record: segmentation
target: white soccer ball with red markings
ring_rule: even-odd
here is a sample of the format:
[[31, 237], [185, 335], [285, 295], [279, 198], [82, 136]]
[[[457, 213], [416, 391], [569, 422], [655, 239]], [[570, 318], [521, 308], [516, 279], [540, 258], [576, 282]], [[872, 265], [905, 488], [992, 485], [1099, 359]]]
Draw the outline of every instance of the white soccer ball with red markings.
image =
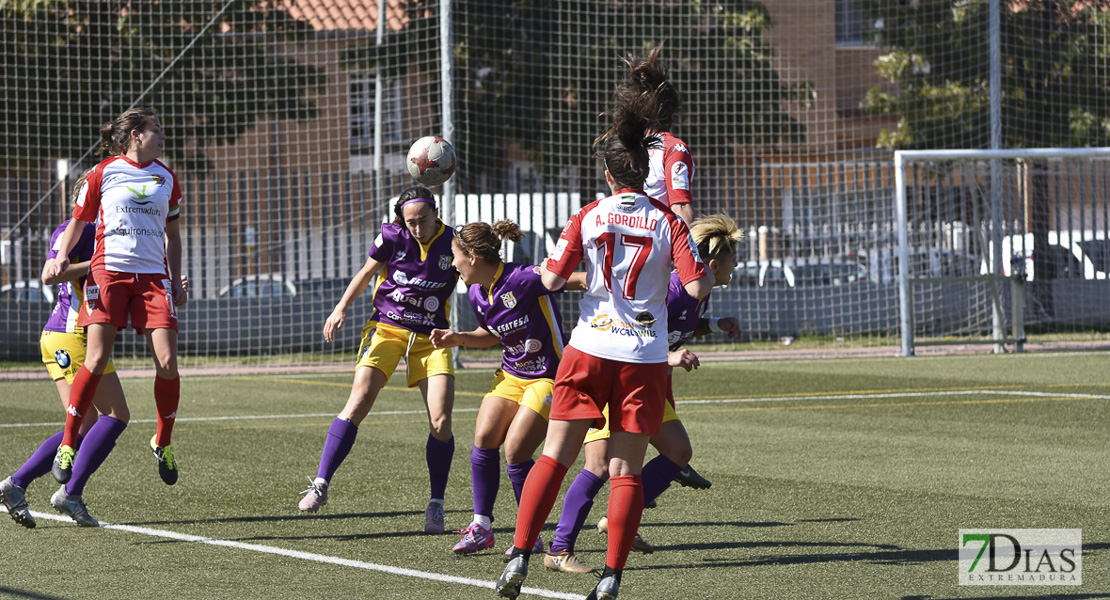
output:
[[412, 144], [408, 153], [406, 163], [411, 176], [419, 183], [426, 186], [434, 186], [442, 184], [452, 176], [456, 168], [457, 162], [454, 148], [449, 142], [439, 136], [427, 136], [419, 139]]

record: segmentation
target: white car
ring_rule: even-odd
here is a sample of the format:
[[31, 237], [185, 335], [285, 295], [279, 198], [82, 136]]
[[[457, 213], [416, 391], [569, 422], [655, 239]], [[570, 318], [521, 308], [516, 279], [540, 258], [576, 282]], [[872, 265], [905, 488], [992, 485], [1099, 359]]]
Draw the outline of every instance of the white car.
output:
[[11, 302], [28, 303], [42, 303], [53, 304], [55, 297], [54, 286], [43, 285], [39, 280], [22, 280], [0, 286], [0, 302], [7, 303]]
[[292, 281], [279, 274], [258, 274], [236, 279], [230, 285], [222, 287], [218, 292], [218, 297], [245, 298], [258, 298], [291, 297], [297, 296], [298, 288]]
[[[1085, 247], [1101, 262], [1105, 261], [1107, 249], [1105, 239], [1085, 239], [1081, 232], [1057, 231], [1048, 231], [1049, 259], [1054, 264], [1057, 278], [1074, 278], [1108, 280], [1105, 264], [1096, 265], [1087, 254]], [[1034, 241], [1032, 232], [1020, 235], [1007, 236], [1002, 239], [1003, 275], [1009, 276], [1023, 258], [1026, 281], [1034, 280]], [[993, 254], [988, 252], [985, 269], [989, 271]]]
[[748, 261], [737, 266], [733, 275], [733, 280], [738, 287], [784, 287], [813, 286], [836, 286], [860, 283], [870, 283], [872, 280], [866, 268], [854, 261], [834, 258], [806, 258], [804, 259], [775, 259], [755, 261]]

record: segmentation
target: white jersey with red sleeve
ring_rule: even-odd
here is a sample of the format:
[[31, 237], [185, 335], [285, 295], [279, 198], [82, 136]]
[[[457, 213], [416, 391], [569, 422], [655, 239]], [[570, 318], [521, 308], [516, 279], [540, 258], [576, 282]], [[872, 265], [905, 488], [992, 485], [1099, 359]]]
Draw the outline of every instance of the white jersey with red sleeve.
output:
[[88, 222], [96, 222], [96, 248], [89, 269], [131, 273], [167, 273], [164, 231], [167, 224], [178, 217], [181, 193], [177, 177], [168, 167], [156, 160], [143, 164], [136, 163], [125, 156], [116, 156], [101, 162], [88, 174], [85, 184], [79, 193], [73, 217]]
[[691, 184], [694, 168], [692, 156], [687, 146], [682, 140], [668, 132], [648, 134], [661, 139], [661, 147], [649, 149], [649, 161], [650, 171], [644, 185], [644, 191], [652, 198], [660, 201], [669, 206], [692, 202]]
[[587, 205], [569, 220], [552, 255], [547, 260], [546, 269], [567, 279], [582, 260], [586, 260], [587, 290], [580, 303], [580, 316], [568, 343], [578, 350], [596, 357], [625, 362], [658, 363], [667, 361], [668, 346], [666, 301], [672, 269], [676, 270], [683, 284], [703, 277], [706, 272], [686, 224], [665, 205], [646, 196], [642, 191], [627, 189]]

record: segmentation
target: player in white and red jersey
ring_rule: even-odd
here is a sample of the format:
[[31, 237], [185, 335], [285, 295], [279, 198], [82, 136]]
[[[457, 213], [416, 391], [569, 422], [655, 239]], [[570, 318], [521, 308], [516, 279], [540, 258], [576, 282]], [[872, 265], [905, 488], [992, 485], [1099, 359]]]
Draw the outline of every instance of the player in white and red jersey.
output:
[[644, 108], [659, 124], [645, 133], [657, 140], [649, 150], [650, 168], [643, 189], [647, 195], [666, 204], [689, 224], [694, 221], [693, 201], [691, 187], [694, 169], [693, 159], [688, 145], [671, 131], [681, 110], [681, 97], [668, 80], [666, 68], [660, 58], [663, 43], [652, 47], [646, 58], [626, 57], [624, 61], [628, 68], [628, 78], [620, 84], [628, 94], [648, 94], [653, 103]]
[[95, 250], [84, 288], [84, 305], [77, 323], [87, 329], [86, 360], [73, 378], [65, 432], [54, 461], [53, 475], [61, 484], [69, 481], [76, 454], [76, 435], [107, 365], [117, 332], [129, 324], [145, 334], [153, 354], [156, 373], [154, 391], [158, 420], [156, 432], [150, 444], [158, 465], [159, 474], [166, 484], [175, 484], [179, 474], [170, 440], [179, 402], [180, 382], [177, 366], [177, 319], [175, 307], [185, 304], [187, 297], [180, 273], [181, 245], [179, 218], [180, 188], [175, 174], [158, 159], [163, 150], [165, 137], [159, 118], [151, 108], [130, 109], [101, 127], [101, 151], [107, 150], [113, 156], [94, 167], [81, 187], [73, 217], [58, 243], [58, 255], [44, 268], [44, 277], [60, 275], [70, 263], [68, 257], [85, 223], [97, 222]]
[[556, 375], [549, 428], [542, 455], [531, 470], [523, 490], [511, 558], [495, 587], [499, 596], [517, 598], [526, 575], [531, 550], [554, 503], [569, 465], [576, 459], [589, 427], [603, 425], [602, 407], [608, 407], [610, 426], [610, 528], [605, 570], [589, 598], [615, 598], [630, 546], [639, 524], [644, 502], [640, 474], [649, 437], [658, 431], [665, 411], [668, 349], [666, 303], [671, 271], [676, 270], [687, 292], [698, 299], [708, 295], [714, 280], [702, 263], [686, 224], [663, 203], [650, 199], [641, 189], [648, 173], [648, 144], [656, 143], [642, 134], [658, 123], [648, 118], [647, 104], [655, 100], [650, 93], [622, 95], [619, 87], [611, 129], [594, 143], [606, 166], [606, 178], [613, 195], [589, 204], [570, 219], [541, 275], [548, 289], [561, 288], [580, 261], [586, 262], [587, 290], [580, 304], [581, 313]]

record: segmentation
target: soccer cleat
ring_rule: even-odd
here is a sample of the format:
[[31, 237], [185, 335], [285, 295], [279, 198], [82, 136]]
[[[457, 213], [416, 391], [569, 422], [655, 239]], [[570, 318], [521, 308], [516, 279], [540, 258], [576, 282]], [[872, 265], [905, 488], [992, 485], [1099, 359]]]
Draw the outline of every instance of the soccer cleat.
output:
[[25, 489], [15, 485], [10, 477], [0, 482], [0, 499], [7, 508], [10, 515], [15, 522], [27, 528], [34, 528], [36, 523], [33, 517], [30, 513], [25, 498]]
[[89, 515], [81, 495], [70, 495], [66, 493], [64, 484], [53, 495], [50, 500], [51, 506], [63, 513], [69, 516], [79, 525], [83, 527], [99, 527], [100, 525], [98, 521]]
[[543, 562], [546, 569], [557, 572], [583, 574], [595, 572], [594, 570], [584, 563], [575, 555], [567, 551], [561, 551], [557, 552], [549, 552], [545, 554]]
[[76, 452], [74, 448], [70, 446], [59, 446], [55, 456], [52, 468], [52, 475], [57, 482], [64, 484], [70, 480], [75, 459]]
[[464, 534], [463, 539], [453, 547], [452, 551], [457, 554], [463, 554], [476, 552], [494, 547], [494, 535], [492, 529], [488, 529], [482, 528], [478, 523], [471, 523], [466, 530], [455, 532]]
[[597, 585], [586, 598], [586, 600], [614, 600], [618, 597], [619, 587], [619, 582], [615, 576], [609, 575], [601, 579]]
[[158, 468], [159, 474], [164, 483], [168, 485], [174, 485], [178, 479], [178, 471], [174, 452], [171, 445], [161, 447], [156, 444], [156, 436], [151, 439], [150, 446], [153, 453], [158, 462]]
[[426, 508], [425, 514], [426, 520], [424, 528], [425, 533], [434, 534], [441, 534], [445, 533], [445, 512], [442, 504], [430, 502]]
[[300, 500], [298, 506], [299, 510], [307, 512], [316, 512], [321, 507], [327, 504], [328, 496], [327, 490], [328, 484], [317, 483], [309, 477], [310, 487], [300, 493], [305, 496]]
[[[538, 537], [532, 549], [532, 553], [535, 554], [543, 553], [545, 548], [543, 543], [542, 537]], [[511, 556], [513, 548], [511, 544], [504, 554], [507, 557]]]
[[527, 561], [523, 555], [518, 555], [509, 561], [497, 582], [495, 589], [498, 596], [504, 598], [515, 599], [519, 596], [524, 580], [527, 576], [528, 566]]
[[[643, 539], [637, 531], [633, 539], [632, 549], [645, 554], [652, 554], [654, 551], [654, 547]], [[607, 534], [608, 529], [607, 526], [607, 517], [602, 517], [597, 524], [597, 530], [602, 534]]]
[[673, 481], [680, 484], [685, 487], [691, 487], [697, 489], [709, 489], [712, 483], [694, 470], [692, 466], [688, 464], [685, 468], [680, 471], [674, 476]]

